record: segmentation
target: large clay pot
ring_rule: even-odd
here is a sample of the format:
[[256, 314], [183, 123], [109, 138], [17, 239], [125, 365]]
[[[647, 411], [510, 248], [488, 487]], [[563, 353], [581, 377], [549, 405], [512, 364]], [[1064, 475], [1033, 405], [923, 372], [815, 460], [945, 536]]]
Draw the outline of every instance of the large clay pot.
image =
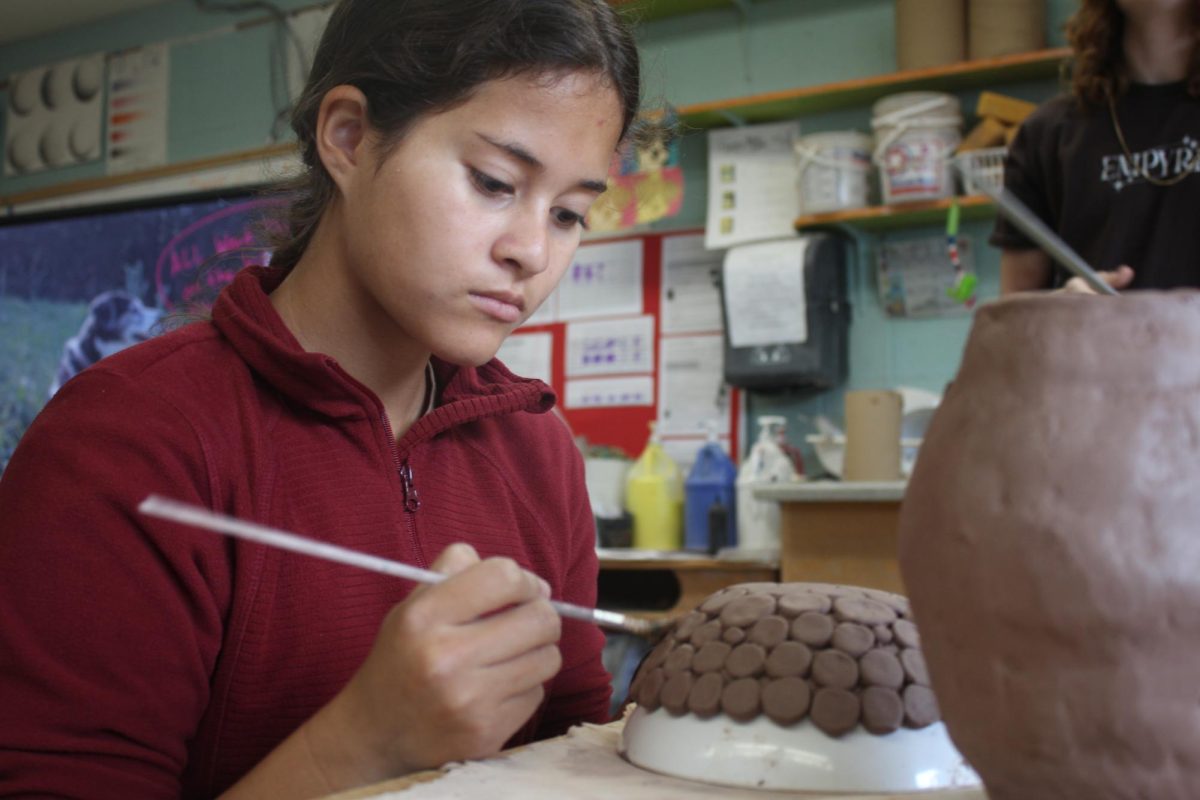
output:
[[1196, 798], [1200, 792], [1200, 294], [1179, 292], [1104, 298], [1059, 295], [1004, 300], [979, 309], [960, 370], [927, 432], [903, 505], [900, 532], [901, 565], [937, 697], [953, 741], [982, 776], [992, 800], [1140, 798]]

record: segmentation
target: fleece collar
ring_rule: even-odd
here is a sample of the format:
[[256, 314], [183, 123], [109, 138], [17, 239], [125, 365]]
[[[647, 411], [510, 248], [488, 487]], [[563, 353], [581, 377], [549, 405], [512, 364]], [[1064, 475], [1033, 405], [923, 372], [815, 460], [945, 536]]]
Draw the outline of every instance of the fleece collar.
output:
[[[374, 392], [344, 371], [333, 357], [303, 349], [278, 314], [267, 296], [283, 279], [285, 271], [269, 267], [251, 266], [240, 271], [232, 283], [223, 290], [212, 309], [212, 322], [255, 373], [286, 398], [323, 416], [339, 419], [383, 418], [383, 405]], [[554, 392], [541, 381], [514, 376], [497, 358], [478, 368], [457, 366], [436, 358], [432, 360], [439, 389], [436, 408], [416, 421], [403, 438], [409, 442], [429, 438], [451, 427], [489, 417], [523, 411], [543, 414], [555, 404]]]

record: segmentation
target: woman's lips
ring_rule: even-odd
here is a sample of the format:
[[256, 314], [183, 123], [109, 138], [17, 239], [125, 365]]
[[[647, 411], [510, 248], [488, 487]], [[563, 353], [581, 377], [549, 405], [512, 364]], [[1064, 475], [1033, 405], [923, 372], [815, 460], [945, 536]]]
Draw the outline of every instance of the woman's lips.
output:
[[516, 294], [504, 292], [490, 293], [473, 293], [469, 294], [475, 306], [493, 318], [506, 323], [514, 323], [520, 321], [522, 315], [524, 303], [523, 298]]

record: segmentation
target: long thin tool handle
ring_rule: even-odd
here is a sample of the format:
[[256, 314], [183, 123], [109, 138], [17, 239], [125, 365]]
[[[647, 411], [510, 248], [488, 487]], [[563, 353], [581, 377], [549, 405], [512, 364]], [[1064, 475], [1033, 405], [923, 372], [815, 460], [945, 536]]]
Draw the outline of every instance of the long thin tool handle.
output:
[[[433, 584], [443, 581], [447, 576], [440, 573], [372, 555], [215, 512], [209, 509], [151, 494], [139, 504], [138, 509], [141, 513], [301, 554], [420, 583]], [[647, 621], [614, 612], [588, 608], [552, 599], [551, 604], [559, 615], [592, 623], [604, 627], [640, 633]]]
[[995, 189], [985, 185], [980, 187], [996, 204], [1000, 212], [1018, 228], [1036, 242], [1050, 256], [1073, 274], [1079, 277], [1098, 293], [1116, 296], [1118, 292], [1101, 278], [1077, 253], [1039, 218], [1018, 198], [1006, 188]]

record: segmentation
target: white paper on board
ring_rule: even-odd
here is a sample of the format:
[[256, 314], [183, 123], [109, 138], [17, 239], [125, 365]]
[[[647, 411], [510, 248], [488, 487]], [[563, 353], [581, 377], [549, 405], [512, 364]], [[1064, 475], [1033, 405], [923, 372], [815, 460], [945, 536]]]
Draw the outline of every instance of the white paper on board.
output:
[[558, 285], [557, 294], [557, 319], [563, 321], [576, 319], [641, 313], [643, 309], [643, 273], [642, 240], [633, 240], [582, 245], [577, 250], [571, 265]]
[[709, 251], [704, 246], [704, 237], [699, 234], [664, 237], [662, 241], [662, 265], [661, 328], [663, 334], [712, 332], [723, 330], [721, 311], [720, 293], [716, 285], [724, 255], [721, 251]]
[[730, 390], [723, 380], [723, 336], [715, 335], [681, 336], [662, 338], [660, 345], [660, 389], [658, 413], [659, 431], [664, 435], [704, 436], [711, 427], [720, 436], [730, 436]]
[[730, 342], [733, 347], [802, 343], [807, 340], [806, 301], [804, 278], [805, 257], [808, 243], [806, 237], [734, 247], [726, 253], [723, 275], [723, 291]]
[[654, 316], [644, 316], [570, 323], [566, 326], [567, 356], [565, 375], [571, 377], [620, 373], [651, 373], [654, 369]]
[[748, 242], [794, 235], [793, 223], [800, 210], [800, 194], [794, 144], [800, 132], [800, 123], [793, 121], [711, 130], [708, 135], [708, 198], [705, 247], [717, 249]]
[[518, 376], [538, 379], [550, 385], [552, 372], [553, 337], [549, 332], [537, 332], [533, 333], [515, 333], [509, 336], [500, 347], [497, 356], [511, 372]]
[[589, 378], [566, 380], [564, 403], [568, 409], [633, 406], [654, 406], [654, 378], [648, 376], [629, 376], [609, 378]]

